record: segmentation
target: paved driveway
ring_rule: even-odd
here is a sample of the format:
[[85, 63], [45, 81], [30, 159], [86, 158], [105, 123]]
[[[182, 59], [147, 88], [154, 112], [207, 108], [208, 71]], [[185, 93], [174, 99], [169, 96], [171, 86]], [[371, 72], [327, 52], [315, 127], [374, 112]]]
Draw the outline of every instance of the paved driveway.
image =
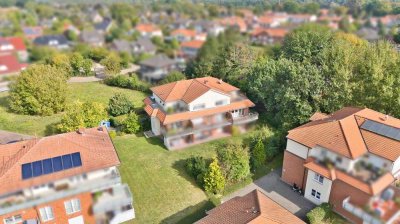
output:
[[250, 192], [255, 189], [259, 190], [295, 215], [304, 220], [306, 219], [306, 215], [308, 211], [315, 207], [315, 205], [297, 193], [292, 191], [291, 186], [288, 185], [280, 180], [281, 169], [278, 169], [257, 180], [243, 188], [227, 196], [222, 199], [223, 202], [237, 196], [242, 196]]

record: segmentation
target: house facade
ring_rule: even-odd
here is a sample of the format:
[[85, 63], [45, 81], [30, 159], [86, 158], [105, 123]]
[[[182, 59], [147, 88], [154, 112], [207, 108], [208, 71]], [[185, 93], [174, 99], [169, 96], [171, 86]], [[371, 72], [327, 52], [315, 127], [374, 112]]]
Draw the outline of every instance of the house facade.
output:
[[400, 120], [369, 109], [346, 107], [329, 115], [320, 113], [316, 113], [310, 118], [310, 122], [289, 131], [283, 165], [282, 180], [291, 185], [295, 185], [304, 190], [304, 197], [317, 205], [326, 202], [332, 204], [335, 211], [354, 223], [398, 223], [400, 219], [400, 189], [394, 185], [400, 176]]
[[259, 28], [254, 30], [251, 34], [250, 38], [253, 43], [259, 44], [263, 45], [280, 43], [282, 42], [289, 31], [288, 29], [280, 28]]
[[142, 79], [152, 83], [158, 82], [159, 81], [166, 77], [171, 71], [178, 70], [178, 65], [176, 61], [163, 54], [159, 54], [147, 59], [140, 62], [139, 63], [140, 67], [139, 71], [138, 71], [141, 78]]
[[144, 100], [146, 113], [150, 116], [151, 124], [151, 130], [153, 135], [162, 137], [167, 148], [171, 150], [182, 148], [194, 144], [203, 142], [222, 137], [230, 136], [234, 130], [245, 131], [248, 125], [258, 119], [258, 114], [254, 112], [250, 112], [249, 108], [255, 105], [235, 87], [216, 78], [210, 77], [199, 78], [179, 81], [151, 88], [153, 94]]
[[132, 195], [128, 186], [122, 183], [117, 167], [120, 161], [106, 129], [101, 127], [100, 128], [82, 129], [76, 132], [67, 133], [38, 139], [37, 138], [1, 145], [0, 150], [1, 163], [0, 171], [0, 219], [4, 224], [27, 223], [33, 224], [38, 223], [64, 223], [73, 224], [96, 223], [121, 223], [133, 219], [135, 214], [132, 204]]

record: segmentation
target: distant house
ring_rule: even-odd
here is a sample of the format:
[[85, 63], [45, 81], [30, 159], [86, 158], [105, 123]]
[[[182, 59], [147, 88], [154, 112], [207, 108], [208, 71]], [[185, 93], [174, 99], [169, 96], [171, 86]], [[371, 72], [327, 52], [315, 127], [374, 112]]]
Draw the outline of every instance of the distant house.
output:
[[200, 49], [204, 43], [204, 41], [198, 40], [191, 40], [193, 41], [182, 42], [181, 45], [181, 52], [183, 57], [186, 58], [190, 59], [196, 57], [197, 54]]
[[149, 37], [149, 38], [157, 36], [162, 37], [163, 35], [161, 29], [156, 26], [157, 25], [149, 24], [138, 24], [135, 28], [136, 31], [143, 37]]
[[38, 37], [43, 35], [43, 28], [40, 26], [36, 26], [34, 27], [23, 27], [22, 29], [24, 34], [27, 39], [31, 39], [32, 40]]
[[190, 41], [195, 39], [196, 37], [196, 32], [195, 30], [185, 29], [177, 29], [173, 31], [172, 31], [170, 36], [175, 39], [179, 41], [179, 42]]
[[360, 37], [372, 42], [380, 39], [379, 31], [373, 28], [369, 28], [363, 27], [365, 28], [362, 28], [358, 31], [355, 33]]
[[69, 48], [69, 44], [67, 38], [63, 35], [44, 35], [34, 39], [34, 41], [33, 41], [35, 45], [46, 46], [53, 47], [59, 49], [65, 49]]
[[255, 224], [259, 223], [270, 224], [286, 223], [295, 224], [305, 224], [305, 222], [300, 219], [267, 196], [258, 190], [253, 190], [253, 191], [243, 196], [237, 196], [206, 212], [207, 216], [194, 223], [197, 224]]
[[177, 70], [177, 62], [163, 54], [158, 54], [151, 58], [144, 60], [139, 63], [140, 67], [139, 74], [142, 79], [153, 83], [161, 80], [169, 73], [174, 70]]
[[282, 24], [287, 22], [289, 18], [287, 13], [280, 13], [272, 12], [268, 12], [264, 14], [257, 19], [257, 22], [260, 27], [267, 28], [280, 26]]
[[22, 141], [34, 138], [33, 136], [30, 136], [17, 133], [1, 130], [0, 131], [0, 145], [14, 143], [20, 141]]
[[317, 17], [316, 15], [306, 14], [289, 14], [289, 21], [292, 23], [304, 23], [313, 22], [317, 21]]
[[83, 42], [96, 47], [103, 46], [105, 41], [105, 39], [104, 34], [96, 30], [85, 30], [81, 32], [80, 39]]
[[218, 23], [213, 21], [203, 20], [199, 20], [201, 21], [197, 21], [193, 22], [193, 26], [197, 33], [205, 33], [212, 36], [216, 36], [225, 31], [225, 27]]
[[282, 42], [284, 38], [288, 32], [288, 30], [283, 28], [258, 28], [251, 33], [251, 40], [253, 43], [265, 45], [266, 44], [271, 44], [278, 43]]
[[90, 21], [92, 21], [94, 23], [99, 23], [103, 21], [103, 17], [96, 11], [91, 11], [93, 12], [89, 13], [89, 17]]
[[4, 77], [8, 76], [15, 75], [19, 74], [19, 72], [27, 67], [27, 64], [23, 64], [19, 62], [16, 56], [12, 54], [9, 54], [5, 55], [0, 55], [0, 77]]
[[232, 17], [228, 17], [220, 19], [219, 22], [221, 25], [227, 28], [234, 28], [238, 29], [241, 33], [243, 33], [247, 31], [247, 25], [244, 19], [240, 17], [236, 16], [230, 16]]
[[110, 18], [105, 18], [100, 22], [95, 24], [94, 26], [97, 31], [101, 32], [106, 33], [111, 29], [112, 25], [112, 19]]
[[172, 22], [170, 26], [172, 30], [173, 29], [185, 29], [189, 27], [192, 23], [192, 20], [184, 18], [178, 18]]
[[20, 37], [0, 37], [0, 55], [11, 54], [15, 54], [17, 55], [19, 60], [23, 61], [27, 61], [28, 59], [28, 53], [25, 46], [23, 39]]
[[119, 52], [127, 52], [132, 54], [137, 55], [144, 53], [149, 54], [154, 54], [156, 51], [156, 46], [152, 43], [150, 39], [142, 37], [141, 37], [136, 41], [129, 41], [121, 39], [115, 40], [111, 43], [111, 49], [112, 49]]

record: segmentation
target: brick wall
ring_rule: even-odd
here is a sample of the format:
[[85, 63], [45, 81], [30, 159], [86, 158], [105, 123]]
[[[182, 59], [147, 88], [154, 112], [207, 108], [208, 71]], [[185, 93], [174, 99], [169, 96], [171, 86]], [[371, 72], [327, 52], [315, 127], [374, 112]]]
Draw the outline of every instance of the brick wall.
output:
[[[43, 207], [50, 206], [52, 207], [54, 218], [53, 220], [45, 222], [47, 224], [64, 223], [68, 223], [68, 219], [83, 215], [84, 222], [90, 224], [95, 222], [95, 220], [91, 210], [92, 206], [92, 200], [91, 193], [81, 193], [83, 194], [76, 195], [72, 197], [62, 199], [45, 204], [38, 205], [33, 208], [26, 209], [18, 211], [8, 214], [0, 216], [0, 223], [3, 223], [3, 219], [11, 216], [20, 214], [24, 220], [33, 219], [40, 219], [41, 221], [39, 209]], [[66, 213], [64, 202], [75, 198], [79, 199], [81, 204], [81, 211], [68, 215]]]
[[285, 150], [284, 155], [282, 174], [282, 180], [290, 185], [294, 185], [292, 184], [295, 183], [301, 188], [303, 188], [305, 171], [304, 162], [305, 160]]
[[367, 204], [371, 196], [370, 196], [362, 191], [344, 182], [339, 180], [335, 180], [333, 183], [331, 191], [330, 198], [329, 202], [332, 204], [335, 211], [351, 221], [355, 223], [362, 223], [362, 220], [359, 218], [346, 211], [342, 206], [343, 200], [350, 196], [350, 201], [355, 204], [362, 205], [363, 205]]

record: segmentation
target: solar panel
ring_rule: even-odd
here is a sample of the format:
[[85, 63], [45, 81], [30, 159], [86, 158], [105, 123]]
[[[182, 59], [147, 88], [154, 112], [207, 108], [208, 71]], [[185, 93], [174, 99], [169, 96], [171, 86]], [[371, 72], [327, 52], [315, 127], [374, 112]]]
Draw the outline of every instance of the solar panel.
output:
[[390, 126], [373, 121], [369, 120], [366, 120], [362, 125], [361, 127], [362, 129], [370, 131], [383, 136], [394, 139], [400, 141], [400, 128], [398, 128]]
[[22, 167], [22, 177], [23, 179], [27, 179], [32, 177], [32, 168], [31, 163], [26, 163], [28, 164], [23, 164]]
[[72, 163], [71, 156], [69, 153], [68, 155], [64, 155], [62, 156], [63, 166], [64, 169], [68, 169], [72, 168]]
[[37, 161], [32, 163], [33, 177], [35, 177], [39, 176], [43, 174], [42, 163], [42, 161]]
[[44, 160], [43, 161], [43, 174], [48, 174], [53, 172], [52, 161], [52, 159], [46, 159]]
[[75, 153], [74, 153], [71, 155], [72, 157], [73, 166], [76, 167], [78, 167], [82, 165], [81, 157], [79, 152]]
[[63, 170], [61, 155], [60, 157], [56, 157], [52, 158], [53, 170], [55, 172]]
[[27, 163], [22, 165], [22, 179], [26, 179], [56, 172], [76, 167], [82, 166], [82, 162], [81, 157], [79, 152], [77, 152], [72, 154], [68, 154], [56, 157], [46, 159], [32, 162], [33, 163]]

